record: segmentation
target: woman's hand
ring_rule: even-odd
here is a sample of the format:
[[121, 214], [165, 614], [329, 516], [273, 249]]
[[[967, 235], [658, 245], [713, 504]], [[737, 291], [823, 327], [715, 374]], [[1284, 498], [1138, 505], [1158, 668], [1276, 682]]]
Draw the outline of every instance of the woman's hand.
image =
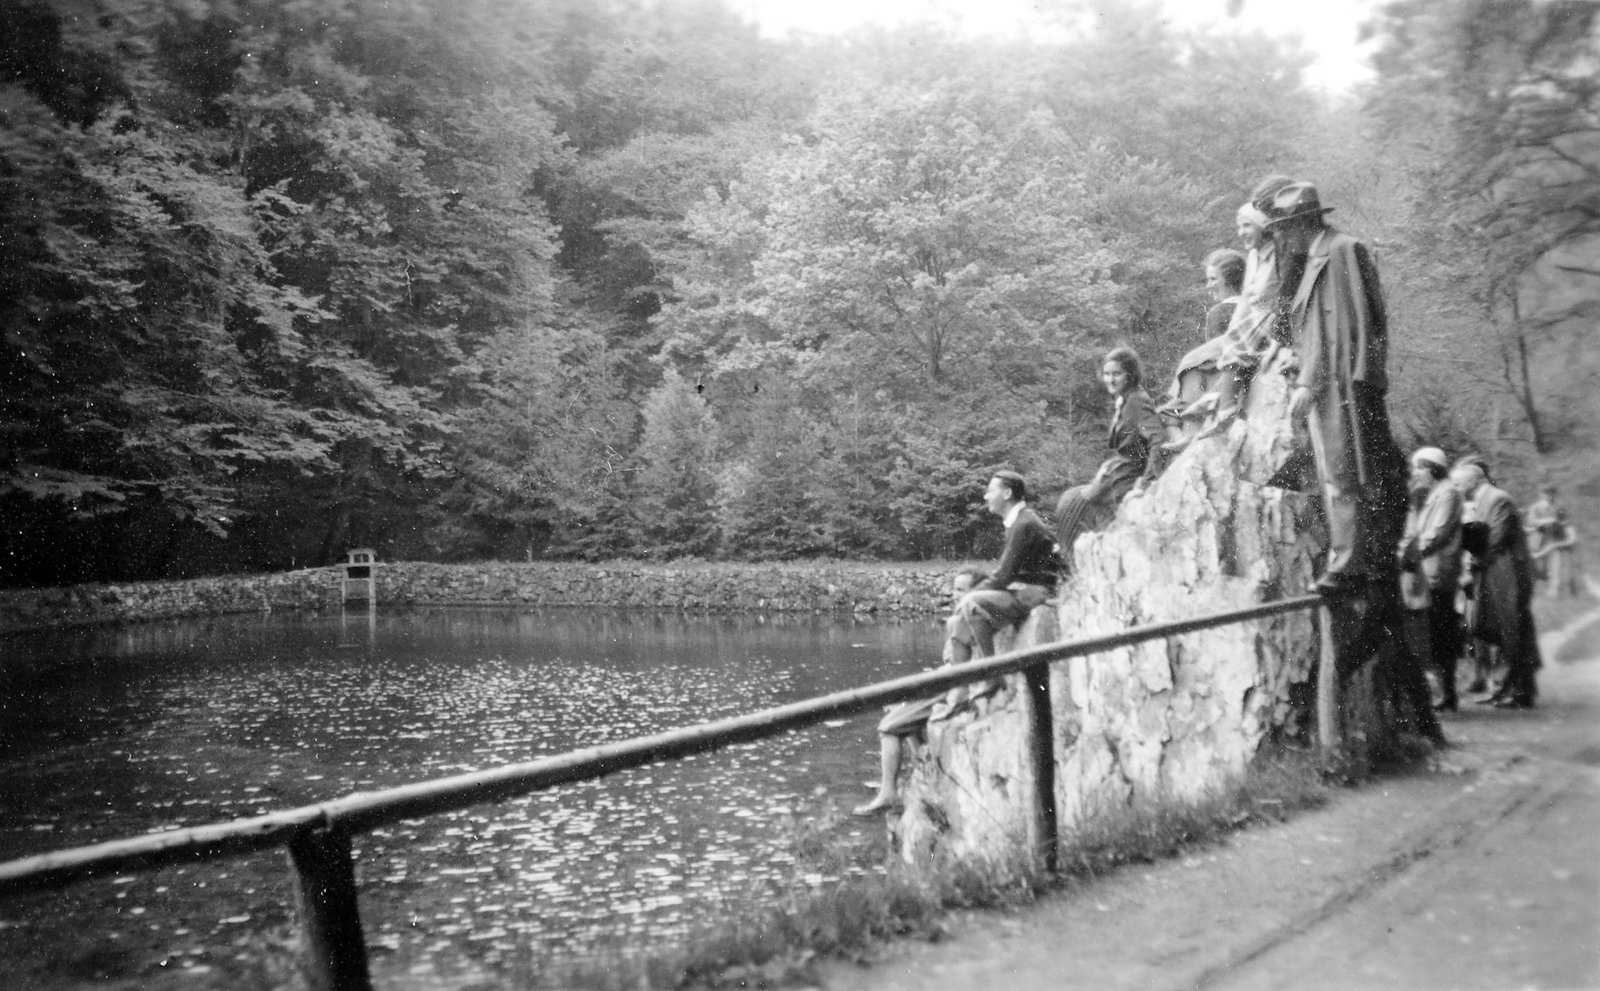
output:
[[1288, 407], [1288, 411], [1291, 421], [1297, 423], [1306, 418], [1311, 402], [1311, 392], [1309, 388], [1303, 385], [1296, 385], [1291, 394]]

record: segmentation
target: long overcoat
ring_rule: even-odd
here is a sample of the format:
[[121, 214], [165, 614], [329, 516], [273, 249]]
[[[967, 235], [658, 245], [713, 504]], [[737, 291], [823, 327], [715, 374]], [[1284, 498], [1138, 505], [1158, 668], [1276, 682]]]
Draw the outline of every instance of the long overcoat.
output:
[[1298, 384], [1311, 390], [1314, 416], [1322, 422], [1312, 425], [1319, 438], [1319, 469], [1333, 480], [1364, 486], [1373, 474], [1372, 454], [1379, 444], [1393, 445], [1384, 422], [1382, 437], [1372, 436], [1375, 426], [1363, 416], [1351, 385], [1361, 383], [1369, 394], [1386, 395], [1387, 319], [1377, 269], [1365, 244], [1344, 233], [1328, 227], [1316, 238], [1308, 252], [1306, 266], [1290, 308], [1291, 325], [1299, 330], [1294, 342], [1301, 362]]
[[1348, 235], [1329, 227], [1319, 233], [1308, 250], [1305, 267], [1290, 306], [1289, 325], [1301, 367], [1297, 383], [1311, 392], [1308, 422], [1327, 517], [1330, 547], [1328, 571], [1373, 576], [1385, 573], [1404, 525], [1405, 498], [1404, 460], [1390, 435], [1386, 399], [1387, 328], [1384, 302], [1376, 268], [1367, 247]]
[[1525, 662], [1536, 668], [1539, 664], [1530, 605], [1534, 586], [1533, 570], [1520, 513], [1509, 495], [1495, 486], [1484, 484], [1473, 494], [1467, 543], [1475, 558], [1474, 569], [1477, 579], [1477, 611], [1474, 634], [1502, 647], [1511, 663]]

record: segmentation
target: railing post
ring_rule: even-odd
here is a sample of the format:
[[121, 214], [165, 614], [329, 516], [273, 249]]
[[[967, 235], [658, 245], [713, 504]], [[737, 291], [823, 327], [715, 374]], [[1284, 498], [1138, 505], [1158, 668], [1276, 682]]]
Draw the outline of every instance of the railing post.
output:
[[301, 951], [303, 971], [310, 991], [371, 991], [364, 938], [359, 916], [350, 834], [339, 828], [312, 828], [302, 830], [288, 843], [288, 854], [294, 879], [295, 902], [301, 930]]
[[1055, 768], [1053, 714], [1050, 693], [1050, 665], [1045, 662], [1027, 667], [1023, 672], [1031, 709], [1031, 740], [1038, 818], [1041, 866], [1048, 873], [1057, 869], [1058, 825], [1055, 804]]
[[1331, 608], [1325, 604], [1316, 608], [1320, 639], [1320, 656], [1317, 686], [1318, 745], [1326, 753], [1333, 753], [1342, 746], [1342, 737], [1339, 674]]

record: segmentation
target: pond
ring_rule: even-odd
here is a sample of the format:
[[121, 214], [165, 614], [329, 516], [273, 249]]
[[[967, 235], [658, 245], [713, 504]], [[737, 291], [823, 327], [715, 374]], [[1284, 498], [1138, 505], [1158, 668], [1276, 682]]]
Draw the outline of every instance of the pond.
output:
[[[574, 610], [425, 609], [321, 616], [269, 614], [14, 636], [0, 640], [0, 859], [297, 806], [340, 796], [519, 761], [737, 714], [912, 672], [936, 663], [941, 631], [936, 621], [775, 615], [734, 617]], [[831, 804], [847, 809], [876, 775], [874, 717], [862, 716], [770, 740], [380, 830], [356, 840], [361, 909], [381, 986], [428, 986], [540, 967], [537, 961], [631, 952], [670, 941], [756, 895], [837, 880], [797, 869], [792, 848], [796, 816]], [[0, 901], [0, 965], [25, 987], [270, 985], [290, 917], [285, 855], [276, 852], [84, 882], [66, 890]]]

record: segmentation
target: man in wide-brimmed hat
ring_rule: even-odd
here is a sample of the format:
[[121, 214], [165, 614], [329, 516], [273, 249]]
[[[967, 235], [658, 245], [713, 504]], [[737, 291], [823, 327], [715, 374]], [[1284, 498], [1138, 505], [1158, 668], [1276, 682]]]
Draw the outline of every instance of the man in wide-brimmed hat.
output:
[[1291, 293], [1287, 321], [1301, 365], [1289, 405], [1295, 423], [1306, 420], [1323, 493], [1330, 538], [1329, 558], [1316, 590], [1327, 596], [1362, 596], [1374, 581], [1393, 581], [1393, 553], [1403, 525], [1406, 498], [1404, 459], [1392, 440], [1386, 408], [1386, 312], [1375, 265], [1366, 245], [1328, 225], [1315, 185], [1297, 181], [1256, 203], [1268, 219], [1267, 228], [1274, 240], [1283, 293]]

